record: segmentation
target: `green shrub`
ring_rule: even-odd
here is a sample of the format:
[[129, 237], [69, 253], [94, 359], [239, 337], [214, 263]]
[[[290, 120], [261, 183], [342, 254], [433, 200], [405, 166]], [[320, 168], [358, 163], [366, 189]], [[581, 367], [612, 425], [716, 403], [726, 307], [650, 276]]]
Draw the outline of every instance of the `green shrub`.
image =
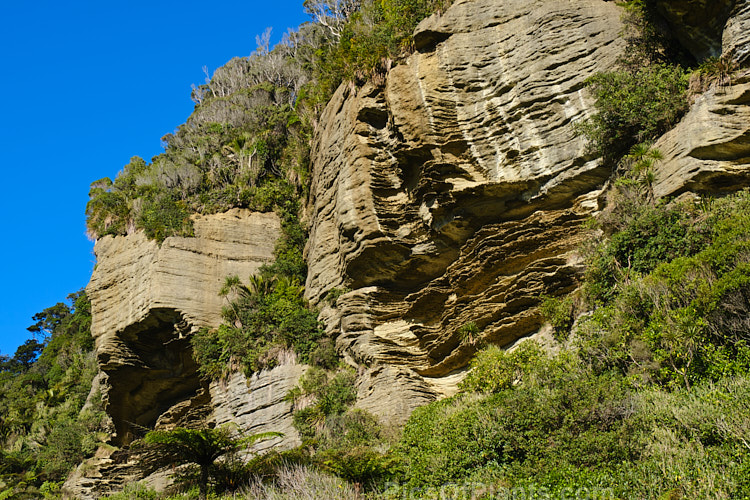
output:
[[540, 306], [540, 311], [545, 319], [553, 327], [554, 333], [554, 337], [559, 341], [563, 341], [567, 338], [574, 321], [574, 306], [572, 296], [567, 296], [562, 298], [554, 297], [544, 297]]
[[[34, 324], [28, 329], [43, 342], [34, 340], [21, 346], [12, 358], [0, 357], [0, 484], [18, 498], [35, 498], [54, 495], [54, 487], [63, 480], [73, 467], [92, 454], [99, 444], [103, 425], [101, 396], [96, 394], [89, 396], [92, 381], [97, 371], [96, 359], [92, 352], [93, 340], [90, 333], [91, 316], [90, 303], [83, 291], [68, 295], [69, 303], [59, 303], [34, 315]], [[88, 399], [91, 406], [85, 411], [80, 410]]]
[[274, 277], [267, 274], [251, 277], [251, 287], [242, 285], [237, 277], [227, 278], [224, 295], [233, 297], [223, 312], [226, 323], [214, 331], [202, 330], [192, 337], [193, 354], [203, 375], [209, 378], [219, 378], [234, 370], [243, 369], [248, 373], [275, 366], [276, 356], [286, 349], [292, 349], [302, 362], [309, 363], [313, 353], [318, 353], [324, 332], [317, 318], [317, 312], [309, 309], [302, 295], [302, 287], [296, 278]]
[[624, 53], [619, 60], [619, 69], [594, 75], [587, 82], [596, 100], [595, 105], [597, 113], [582, 124], [580, 129], [587, 138], [592, 151], [603, 157], [605, 163], [612, 168], [635, 145], [650, 142], [674, 126], [688, 108], [687, 93], [689, 72], [682, 68], [686, 62], [684, 53], [661, 26], [655, 3], [648, 0], [636, 0], [625, 3], [624, 26], [623, 36], [627, 42]]
[[458, 328], [456, 332], [463, 343], [464, 342], [471, 343], [475, 343], [479, 338], [480, 330], [476, 323], [472, 321], [464, 324]]
[[623, 230], [601, 244], [589, 267], [586, 287], [602, 306], [583, 321], [579, 330], [579, 344], [598, 370], [617, 369], [632, 376], [634, 383], [658, 383], [669, 387], [690, 386], [703, 380], [716, 380], [729, 375], [741, 373], [750, 366], [748, 323], [744, 319], [750, 309], [750, 265], [747, 261], [750, 232], [750, 197], [744, 192], [712, 203], [705, 212], [683, 205], [668, 208], [656, 207], [637, 217]]
[[315, 405], [305, 408], [304, 419], [308, 422], [313, 416], [326, 417], [332, 415], [340, 415], [356, 400], [355, 375], [349, 368], [344, 368], [334, 373], [320, 368], [310, 367], [300, 379], [298, 388], [290, 393], [290, 398], [294, 401], [303, 396], [313, 396]]
[[663, 262], [667, 262], [678, 257], [695, 254], [708, 244], [709, 240], [708, 230], [705, 223], [699, 221], [700, 215], [695, 207], [685, 203], [672, 206], [660, 205], [655, 207], [642, 206], [628, 219], [622, 222], [621, 230], [616, 232], [598, 246], [588, 258], [585, 278], [587, 291], [590, 299], [602, 303], [609, 301], [617, 291], [617, 282], [627, 283], [631, 278], [651, 271]]
[[397, 454], [403, 462], [404, 478], [410, 486], [435, 485], [464, 480], [471, 473], [482, 469], [504, 471], [507, 479], [538, 476], [540, 472], [565, 467], [579, 469], [591, 467], [606, 468], [637, 455], [637, 443], [629, 443], [625, 438], [631, 413], [627, 392], [619, 377], [607, 374], [598, 376], [582, 368], [574, 358], [564, 356], [547, 363], [531, 368], [526, 382], [488, 396], [464, 395], [428, 405], [414, 411], [397, 446]]
[[183, 201], [174, 199], [170, 195], [158, 194], [153, 197], [146, 198], [136, 222], [137, 226], [143, 228], [148, 237], [161, 243], [168, 236], [194, 236], [190, 212]]
[[641, 67], [633, 71], [616, 71], [598, 74], [589, 79], [589, 86], [596, 100], [595, 106], [597, 112], [582, 128], [594, 151], [603, 157], [608, 164], [613, 165], [633, 147], [637, 144], [653, 140], [675, 125], [687, 108], [687, 99], [686, 95], [689, 74], [680, 67], [661, 64], [655, 64]]
[[356, 446], [347, 448], [327, 449], [322, 451], [316, 455], [316, 461], [321, 468], [357, 485], [371, 484], [384, 478], [391, 474], [391, 462], [383, 455], [366, 446]]
[[538, 343], [531, 341], [523, 341], [516, 350], [509, 352], [497, 346], [491, 346], [479, 352], [471, 362], [470, 371], [460, 386], [462, 390], [487, 393], [498, 392], [510, 388], [515, 383], [519, 382], [524, 376], [530, 372], [533, 366], [540, 363], [546, 358]]

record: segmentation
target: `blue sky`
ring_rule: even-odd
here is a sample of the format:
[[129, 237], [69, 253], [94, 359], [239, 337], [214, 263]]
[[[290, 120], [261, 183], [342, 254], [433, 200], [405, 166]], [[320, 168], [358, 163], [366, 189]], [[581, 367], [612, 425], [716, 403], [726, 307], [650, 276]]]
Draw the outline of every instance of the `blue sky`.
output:
[[12, 356], [17, 346], [29, 337], [26, 327], [32, 324], [31, 316], [86, 285], [94, 265], [93, 244], [85, 236], [85, 206], [90, 182], [106, 176], [113, 177], [135, 154], [148, 160], [161, 151], [160, 138], [184, 122], [194, 108], [190, 96], [191, 84], [204, 83], [203, 66], [211, 72], [234, 56], [247, 56], [255, 50], [255, 36], [272, 26], [274, 43], [287, 30], [307, 20], [301, 0], [196, 2], [192, 1], [56, 1], [5, 2], [0, 13], [0, 49], [3, 55], [0, 73], [0, 165], [4, 187], [0, 202], [2, 284], [0, 302], [0, 354]]

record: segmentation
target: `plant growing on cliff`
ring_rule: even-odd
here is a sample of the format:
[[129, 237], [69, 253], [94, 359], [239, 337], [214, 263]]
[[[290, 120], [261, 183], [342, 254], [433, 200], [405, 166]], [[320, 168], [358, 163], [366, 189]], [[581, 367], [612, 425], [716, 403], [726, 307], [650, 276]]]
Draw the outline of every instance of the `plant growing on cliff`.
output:
[[247, 436], [233, 436], [230, 428], [225, 426], [218, 428], [188, 429], [179, 427], [168, 431], [157, 430], [147, 433], [143, 440], [143, 445], [150, 451], [160, 454], [161, 460], [175, 465], [190, 464], [196, 464], [199, 468], [199, 490], [201, 499], [206, 499], [208, 494], [209, 480], [212, 468], [217, 459], [245, 448], [260, 440], [276, 437], [281, 437], [282, 433], [274, 432], [259, 433]]
[[625, 4], [624, 29], [623, 35], [627, 42], [624, 54], [619, 60], [619, 68], [613, 71], [599, 73], [590, 78], [587, 83], [596, 100], [596, 114], [578, 126], [586, 137], [593, 152], [603, 157], [605, 163], [612, 167], [635, 145], [650, 142], [674, 126], [688, 108], [687, 91], [690, 73], [678, 61], [684, 63], [684, 59], [678, 56], [679, 51], [669, 37], [657, 27], [655, 12], [651, 3], [638, 0]]
[[317, 312], [309, 309], [302, 295], [302, 288], [297, 279], [262, 273], [250, 278], [250, 286], [243, 285], [237, 277], [227, 278], [223, 292], [229, 299], [223, 313], [225, 324], [215, 331], [203, 330], [194, 336], [192, 342], [195, 357], [199, 364], [201, 373], [208, 378], [219, 378], [234, 370], [243, 369], [249, 373], [276, 364], [275, 356], [286, 349], [293, 350], [301, 361], [308, 362], [323, 336], [322, 327], [317, 319]]
[[582, 131], [589, 140], [594, 151], [603, 157], [606, 162], [613, 165], [633, 147], [637, 144], [653, 140], [675, 125], [687, 108], [686, 92], [690, 75], [679, 66], [662, 64], [651, 64], [631, 71], [623, 70], [597, 74], [587, 82], [596, 100], [595, 105], [597, 112], [593, 117], [582, 125]]

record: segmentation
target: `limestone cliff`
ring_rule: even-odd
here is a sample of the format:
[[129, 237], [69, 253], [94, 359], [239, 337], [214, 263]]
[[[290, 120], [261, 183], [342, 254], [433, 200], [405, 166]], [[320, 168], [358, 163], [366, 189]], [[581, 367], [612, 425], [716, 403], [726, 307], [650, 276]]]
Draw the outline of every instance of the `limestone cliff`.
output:
[[750, 186], [750, 98], [750, 73], [744, 72], [725, 85], [716, 85], [698, 98], [687, 114], [675, 128], [660, 138], [655, 145], [664, 155], [664, 160], [657, 164], [654, 191], [658, 197], [674, 197], [686, 192], [701, 194], [718, 194], [730, 192]]
[[[485, 342], [507, 345], [539, 330], [543, 321], [538, 309], [541, 296], [563, 294], [577, 287], [580, 265], [575, 256], [583, 221], [598, 210], [601, 191], [611, 173], [589, 154], [574, 125], [594, 112], [584, 81], [595, 73], [612, 69], [623, 48], [619, 6], [605, 0], [457, 0], [450, 8], [421, 22], [414, 35], [415, 53], [391, 69], [382, 82], [341, 86], [321, 114], [312, 146], [312, 177], [305, 219], [310, 231], [306, 254], [309, 269], [305, 294], [321, 311], [321, 317], [347, 362], [358, 369], [358, 406], [379, 416], [385, 424], [402, 424], [414, 408], [453, 392], [474, 352]], [[139, 234], [99, 239], [95, 248], [98, 264], [87, 290], [92, 303], [93, 325], [107, 405], [114, 429], [113, 442], [127, 445], [142, 427], [234, 422], [249, 432], [284, 431], [286, 447], [298, 442], [284, 397], [305, 370], [291, 357], [248, 379], [241, 373], [208, 385], [200, 381], [189, 348], [188, 336], [200, 328], [220, 325], [222, 300], [217, 294], [226, 275], [239, 275], [244, 280], [270, 259], [281, 227], [277, 216], [235, 209], [224, 214], [195, 217], [195, 238], [169, 237], [160, 245]], [[685, 118], [656, 144], [665, 157], [656, 167], [656, 195], [673, 197], [684, 192], [713, 193], [750, 185], [750, 114], [750, 76], [742, 74], [698, 97]], [[690, 4], [703, 9], [703, 20], [676, 2], [657, 2], [666, 20], [681, 29], [678, 38], [696, 55], [728, 53], [741, 62], [748, 60], [748, 2], [696, 2]], [[67, 487], [73, 497], [93, 496], [100, 477], [121, 474], [116, 456], [103, 456], [89, 479], [83, 472]]]
[[153, 427], [159, 418], [178, 421], [191, 411], [199, 411], [208, 401], [206, 390], [201, 387], [189, 346], [188, 334], [202, 327], [217, 327], [221, 322], [222, 299], [218, 293], [226, 276], [235, 275], [247, 277], [255, 273], [261, 265], [272, 260], [274, 244], [279, 234], [279, 221], [275, 215], [233, 210], [228, 213], [195, 218], [195, 238], [169, 237], [160, 245], [139, 233], [126, 236], [101, 238], [96, 245], [97, 265], [87, 289], [92, 305], [92, 334], [95, 339], [100, 368], [108, 376], [107, 410], [114, 423], [116, 443], [128, 444], [136, 426]]
[[[222, 299], [218, 293], [226, 276], [237, 275], [246, 279], [273, 258], [273, 249], [280, 232], [280, 222], [275, 214], [235, 209], [226, 213], [195, 217], [195, 238], [169, 237], [160, 245], [139, 232], [127, 236], [105, 237], [96, 242], [97, 265], [87, 289], [92, 305], [92, 329], [103, 380], [102, 388], [106, 410], [113, 424], [113, 443], [125, 446], [145, 428], [168, 428], [175, 425], [196, 426], [237, 421], [256, 432], [284, 428], [284, 443], [291, 445], [298, 441], [291, 425], [290, 404], [282, 398], [294, 384], [302, 369], [292, 359], [267, 375], [261, 374], [248, 381], [239, 373], [225, 383], [206, 386], [199, 378], [189, 342], [189, 335], [202, 327], [216, 328], [221, 322]], [[141, 478], [143, 472], [130, 463], [126, 454], [101, 451], [91, 462], [82, 466], [65, 485], [65, 493], [72, 498], [97, 498], [100, 494], [118, 490], [128, 481]]]
[[[536, 308], [542, 294], [559, 294], [575, 288], [576, 265], [570, 253], [580, 240], [577, 229], [595, 206], [591, 201], [609, 173], [585, 153], [584, 140], [576, 134], [574, 123], [587, 117], [592, 105], [583, 88], [586, 77], [612, 68], [621, 50], [619, 9], [614, 3], [584, 0], [566, 2], [459, 0], [442, 15], [422, 21], [415, 34], [416, 53], [390, 71], [383, 85], [354, 89], [342, 87], [325, 110], [313, 147], [313, 183], [310, 198], [307, 294], [317, 303], [334, 287], [352, 289], [322, 314], [331, 332], [338, 334], [338, 347], [355, 363], [369, 368], [360, 389], [360, 405], [389, 420], [404, 420], [412, 407], [451, 391], [460, 377], [452, 374], [466, 366], [480, 340], [504, 344], [536, 331], [543, 322]], [[473, 323], [482, 331], [481, 338], [461, 337], [462, 326]]]

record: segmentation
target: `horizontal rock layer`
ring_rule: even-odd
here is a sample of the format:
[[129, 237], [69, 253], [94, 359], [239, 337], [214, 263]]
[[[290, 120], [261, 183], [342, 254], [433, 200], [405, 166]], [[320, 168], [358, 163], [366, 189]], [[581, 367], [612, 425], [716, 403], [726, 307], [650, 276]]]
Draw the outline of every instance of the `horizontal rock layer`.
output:
[[732, 83], [725, 85], [715, 85], [696, 100], [686, 115], [677, 126], [659, 139], [654, 145], [665, 158], [656, 164], [654, 190], [657, 197], [676, 196], [688, 191], [700, 194], [719, 194], [733, 191], [750, 186], [750, 72], [746, 72], [734, 77]]
[[291, 354], [277, 366], [271, 369], [252, 374], [249, 380], [243, 373], [234, 373], [225, 380], [210, 383], [210, 391], [213, 408], [212, 419], [216, 425], [232, 424], [237, 426], [246, 435], [250, 435], [268, 432], [281, 432], [283, 436], [258, 442], [253, 448], [253, 452], [263, 451], [273, 447], [287, 449], [301, 444], [298, 434], [292, 423], [292, 403], [285, 397], [297, 384], [306, 367], [297, 363]]
[[[387, 420], [402, 420], [415, 406], [453, 392], [461, 372], [482, 340], [505, 344], [537, 330], [542, 321], [537, 306], [542, 293], [555, 294], [574, 288], [577, 266], [569, 254], [579, 241], [578, 228], [595, 207], [594, 196], [609, 173], [588, 155], [574, 124], [592, 113], [591, 101], [584, 89], [586, 77], [611, 68], [621, 51], [619, 7], [611, 3], [595, 0], [557, 2], [527, 1], [458, 0], [447, 10], [422, 22], [415, 33], [416, 53], [390, 71], [383, 86], [341, 87], [322, 115], [313, 146], [313, 181], [308, 209], [311, 228], [307, 254], [309, 269], [306, 292], [311, 301], [319, 303], [332, 288], [351, 288], [321, 315], [350, 362], [367, 368], [360, 386], [360, 404]], [[472, 322], [482, 334], [462, 335]], [[387, 390], [374, 380], [387, 380]]]
[[128, 236], [104, 237], [96, 242], [97, 265], [87, 289], [92, 305], [92, 329], [101, 370], [108, 376], [107, 411], [115, 424], [115, 443], [128, 444], [138, 426], [149, 427], [157, 423], [167, 426], [190, 420], [209, 412], [207, 388], [201, 386], [189, 342], [189, 335], [201, 327], [217, 327], [221, 322], [222, 299], [218, 294], [226, 276], [237, 275], [245, 280], [273, 258], [274, 244], [280, 233], [280, 222], [275, 214], [235, 209], [222, 214], [195, 217], [195, 238], [169, 237], [160, 246], [140, 232]]

